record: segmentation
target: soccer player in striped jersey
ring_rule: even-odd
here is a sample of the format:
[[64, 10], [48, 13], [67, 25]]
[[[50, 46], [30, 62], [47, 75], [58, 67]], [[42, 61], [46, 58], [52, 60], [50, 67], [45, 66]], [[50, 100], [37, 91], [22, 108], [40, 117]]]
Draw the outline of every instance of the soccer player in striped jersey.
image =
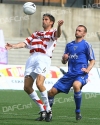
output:
[[52, 107], [54, 98], [55, 95], [61, 92], [68, 94], [69, 91], [72, 86], [74, 90], [74, 98], [76, 107], [75, 112], [76, 116], [76, 120], [80, 120], [82, 118], [80, 109], [81, 105], [82, 94], [81, 91], [82, 87], [87, 83], [88, 79], [88, 74], [90, 70], [91, 70], [95, 63], [95, 59], [94, 54], [92, 47], [88, 42], [84, 40], [84, 36], [85, 36], [87, 32], [87, 28], [83, 25], [79, 25], [76, 29], [75, 35], [76, 39], [75, 40], [71, 42], [66, 45], [64, 54], [62, 58], [62, 63], [65, 64], [68, 62], [68, 72], [64, 72], [64, 76], [59, 79], [54, 85], [48, 93], [49, 102], [51, 107]]
[[[24, 48], [29, 48], [30, 50], [31, 55], [28, 59], [26, 63], [25, 70], [24, 88], [25, 91], [30, 97], [40, 108], [40, 117], [35, 120], [41, 121], [45, 119], [47, 121], [45, 122], [50, 122], [52, 118], [52, 113], [51, 108], [49, 104], [48, 98], [48, 94], [46, 89], [44, 85], [44, 81], [47, 73], [49, 70], [51, 63], [52, 53], [56, 45], [57, 38], [59, 38], [61, 34], [61, 27], [63, 24], [63, 20], [59, 20], [58, 22], [57, 29], [53, 29], [53, 26], [55, 22], [55, 17], [50, 14], [47, 13], [43, 15], [42, 21], [43, 31], [39, 31], [35, 32], [23, 42], [22, 42], [15, 44], [11, 44], [7, 43], [5, 47], [9, 50], [10, 49]], [[34, 80], [36, 80], [36, 84], [38, 89], [39, 89], [43, 102], [40, 99], [36, 92], [32, 87], [33, 87]]]

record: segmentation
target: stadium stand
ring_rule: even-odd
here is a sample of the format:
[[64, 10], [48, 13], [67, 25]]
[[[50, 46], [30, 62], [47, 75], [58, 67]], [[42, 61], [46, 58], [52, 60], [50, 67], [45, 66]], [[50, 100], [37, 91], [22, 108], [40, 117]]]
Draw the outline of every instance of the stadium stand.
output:
[[100, 8], [100, 0], [94, 0], [95, 9], [96, 8]]
[[[2, 10], [3, 10], [2, 8], [6, 8], [6, 10], [5, 11], [1, 11], [1, 19], [0, 21], [1, 27], [4, 30], [5, 40], [6, 43], [17, 43], [23, 41], [29, 35], [27, 31], [27, 28], [30, 28], [30, 30], [34, 31], [37, 26], [38, 25], [41, 29], [41, 23], [38, 23], [35, 21], [40, 20], [41, 13], [40, 13], [41, 11], [46, 12], [48, 12], [48, 10], [53, 10], [54, 13], [53, 13], [57, 20], [61, 18], [65, 21], [64, 24], [63, 29], [67, 35], [68, 38], [67, 42], [68, 42], [73, 39], [74, 35], [74, 33], [73, 31], [78, 24], [81, 23], [87, 26], [88, 30], [88, 35], [86, 39], [92, 44], [96, 57], [96, 62], [95, 67], [100, 67], [100, 40], [95, 33], [100, 31], [99, 28], [100, 27], [99, 23], [96, 23], [100, 18], [98, 9], [89, 9], [89, 12], [88, 9], [84, 10], [85, 9], [70, 8], [70, 9], [66, 7], [67, 8], [57, 7], [51, 7], [53, 8], [47, 6], [43, 7], [37, 6], [37, 11], [36, 15], [26, 18], [25, 14], [24, 16], [21, 6], [23, 5], [13, 4], [15, 5], [1, 4], [1, 9]], [[26, 61], [30, 54], [28, 49], [21, 49], [17, 50], [12, 50], [8, 52], [8, 62], [9, 64], [20, 65], [24, 65]], [[63, 66], [63, 64], [61, 62], [61, 58], [66, 44], [66, 40], [67, 38], [65, 38], [64, 34], [62, 34], [63, 36], [59, 39], [58, 40], [57, 45], [53, 53], [52, 64], [53, 65]], [[74, 18], [77, 16], [77, 13], [81, 17], [79, 21], [78, 18]], [[31, 25], [33, 24], [34, 21], [35, 23], [35, 25]], [[85, 13], [80, 13], [83, 11]], [[61, 13], [63, 12], [64, 14]], [[60, 10], [61, 8], [61, 12]], [[91, 21], [90, 19], [91, 17]], [[56, 23], [55, 24], [56, 26]]]
[[41, 3], [43, 5], [48, 4], [46, 5], [55, 4], [60, 4], [61, 6], [65, 6], [63, 5], [68, 1], [66, 0], [12, 0], [14, 1], [10, 0], [6, 0], [8, 1], [2, 0], [2, 2], [3, 2], [7, 3], [5, 2], [10, 3], [21, 3], [25, 2], [23, 3], [28, 2]]
[[[8, 64], [19, 65], [23, 65], [27, 62], [26, 61], [30, 54], [29, 53], [29, 49], [21, 48], [23, 49], [15, 49], [8, 51]], [[64, 38], [62, 41], [62, 38], [59, 38], [57, 42], [56, 48], [55, 49], [53, 53], [53, 57], [51, 63], [52, 66], [63, 66], [65, 65], [61, 63], [61, 58], [63, 54], [66, 43], [66, 41]], [[90, 42], [89, 40], [89, 43], [91, 43], [95, 53], [96, 63], [94, 67], [99, 67], [100, 65], [100, 60], [99, 62], [100, 56], [100, 49], [99, 45], [100, 47], [100, 42], [98, 41], [92, 41]], [[25, 40], [25, 38], [18, 37], [16, 38], [5, 38], [5, 41], [6, 43], [10, 41], [10, 43], [17, 43], [21, 41]], [[58, 54], [59, 52], [59, 56]]]
[[94, 0], [94, 3], [99, 4], [100, 4], [100, 0]]

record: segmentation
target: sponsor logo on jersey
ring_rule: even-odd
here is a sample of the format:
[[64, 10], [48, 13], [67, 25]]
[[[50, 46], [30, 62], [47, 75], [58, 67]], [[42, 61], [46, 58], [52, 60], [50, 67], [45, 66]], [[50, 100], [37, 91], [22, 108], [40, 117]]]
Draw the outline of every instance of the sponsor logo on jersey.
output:
[[69, 55], [69, 58], [74, 59], [78, 59], [78, 55], [76, 53], [72, 55]]

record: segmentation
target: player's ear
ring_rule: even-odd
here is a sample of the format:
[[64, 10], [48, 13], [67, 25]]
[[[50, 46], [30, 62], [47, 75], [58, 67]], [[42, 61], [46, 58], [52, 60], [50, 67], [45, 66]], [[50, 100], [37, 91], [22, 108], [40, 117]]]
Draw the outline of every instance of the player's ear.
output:
[[86, 36], [86, 32], [85, 31], [83, 35]]
[[53, 21], [50, 21], [51, 26], [53, 26]]

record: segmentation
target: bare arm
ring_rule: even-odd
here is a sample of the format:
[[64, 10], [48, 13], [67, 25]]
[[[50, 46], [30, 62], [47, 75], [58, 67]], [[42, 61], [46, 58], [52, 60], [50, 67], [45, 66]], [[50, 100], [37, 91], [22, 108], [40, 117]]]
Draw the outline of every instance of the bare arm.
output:
[[87, 68], [82, 68], [82, 71], [86, 72], [84, 73], [89, 73], [89, 72], [93, 67], [95, 63], [95, 60], [91, 60]]
[[11, 44], [7, 43], [5, 47], [7, 50], [11, 49], [15, 49], [22, 48], [26, 47], [26, 43], [25, 42], [21, 42], [16, 44]]
[[58, 23], [56, 35], [57, 38], [59, 38], [61, 34], [61, 26], [63, 25], [64, 21], [63, 20], [59, 20]]

